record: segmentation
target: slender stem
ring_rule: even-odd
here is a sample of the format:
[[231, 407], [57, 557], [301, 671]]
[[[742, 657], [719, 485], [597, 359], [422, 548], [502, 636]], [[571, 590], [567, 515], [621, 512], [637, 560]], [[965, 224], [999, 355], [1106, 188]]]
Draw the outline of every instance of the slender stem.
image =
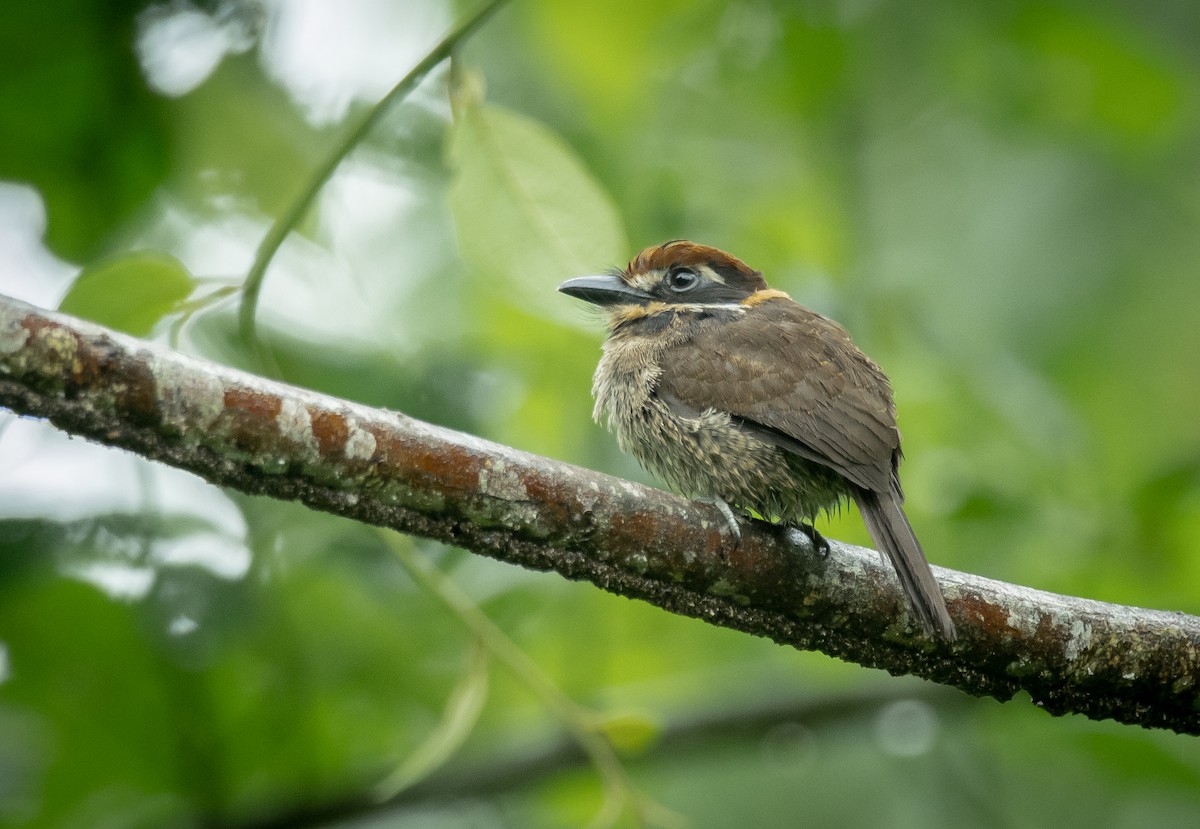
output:
[[310, 178], [307, 186], [296, 201], [275, 221], [261, 242], [242, 289], [243, 294], [239, 312], [239, 331], [245, 341], [252, 342], [256, 339], [256, 310], [266, 273], [270, 263], [286, 238], [305, 216], [320, 191], [346, 156], [366, 137], [392, 105], [404, 99], [431, 70], [452, 54], [458, 45], [480, 28], [483, 23], [509, 0], [490, 0], [473, 15], [449, 33], [402, 79], [376, 104], [319, 165]]
[[[440, 599], [498, 661], [506, 666], [567, 727], [600, 774], [605, 792], [601, 809], [591, 823], [596, 826], [609, 826], [617, 821], [623, 804], [632, 800], [635, 806], [641, 806], [640, 799], [632, 789], [624, 768], [608, 739], [595, 729], [595, 720], [559, 689], [530, 656], [500, 629], [448, 576], [419, 554], [396, 532], [380, 531], [384, 538], [414, 580]], [[632, 817], [639, 824], [643, 822], [636, 808]]]

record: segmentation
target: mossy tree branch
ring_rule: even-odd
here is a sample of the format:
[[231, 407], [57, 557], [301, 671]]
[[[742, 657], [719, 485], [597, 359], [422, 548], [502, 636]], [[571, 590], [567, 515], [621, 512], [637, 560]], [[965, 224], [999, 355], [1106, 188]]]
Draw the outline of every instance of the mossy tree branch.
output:
[[800, 536], [757, 521], [743, 524], [741, 545], [732, 544], [723, 517], [714, 507], [384, 411], [309, 392], [184, 356], [81, 321], [0, 296], [0, 405], [20, 414], [46, 418], [64, 430], [194, 472], [212, 482], [255, 494], [303, 502], [313, 508], [444, 542], [515, 564], [551, 571], [688, 616], [895, 673], [915, 674], [978, 695], [1006, 699], [1023, 689], [1045, 710], [1200, 734], [1200, 619], [1184, 614], [1141, 609], [1052, 594], [935, 567], [961, 638], [952, 646], [930, 640], [907, 617], [897, 581], [875, 552], [834, 541], [828, 558], [813, 555]]

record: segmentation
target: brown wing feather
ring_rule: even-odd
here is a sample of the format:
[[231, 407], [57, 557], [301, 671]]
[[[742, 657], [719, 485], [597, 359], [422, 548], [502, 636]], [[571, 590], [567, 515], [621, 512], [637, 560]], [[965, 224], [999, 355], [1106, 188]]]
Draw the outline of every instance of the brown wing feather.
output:
[[658, 392], [700, 412], [708, 408], [729, 412], [751, 429], [777, 434], [779, 445], [794, 441], [800, 446], [784, 446], [831, 468], [860, 487], [880, 492], [893, 491], [899, 440], [890, 386], [880, 369], [853, 345], [847, 333], [836, 323], [782, 297], [758, 304], [738, 320], [700, 327], [690, 347], [666, 356]]

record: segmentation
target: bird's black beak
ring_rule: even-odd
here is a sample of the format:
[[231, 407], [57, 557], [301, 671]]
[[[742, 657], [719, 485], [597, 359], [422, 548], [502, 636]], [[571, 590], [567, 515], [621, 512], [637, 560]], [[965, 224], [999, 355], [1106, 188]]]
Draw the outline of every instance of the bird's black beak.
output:
[[578, 277], [568, 280], [559, 285], [557, 290], [566, 294], [600, 306], [617, 305], [644, 304], [654, 299], [651, 295], [629, 285], [616, 275], [597, 275]]

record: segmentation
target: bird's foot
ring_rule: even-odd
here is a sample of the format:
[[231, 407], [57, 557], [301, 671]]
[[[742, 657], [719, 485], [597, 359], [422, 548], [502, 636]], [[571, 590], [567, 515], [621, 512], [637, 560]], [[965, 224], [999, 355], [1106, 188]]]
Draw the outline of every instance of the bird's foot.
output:
[[823, 558], [829, 555], [831, 548], [828, 541], [812, 524], [802, 522], [797, 525], [796, 529], [805, 536], [806, 536], [812, 545], [814, 550]]
[[703, 502], [712, 504], [717, 507], [725, 518], [731, 532], [734, 538], [735, 548], [741, 545], [742, 535], [735, 513], [726, 501], [718, 497], [703, 497], [696, 499]]

